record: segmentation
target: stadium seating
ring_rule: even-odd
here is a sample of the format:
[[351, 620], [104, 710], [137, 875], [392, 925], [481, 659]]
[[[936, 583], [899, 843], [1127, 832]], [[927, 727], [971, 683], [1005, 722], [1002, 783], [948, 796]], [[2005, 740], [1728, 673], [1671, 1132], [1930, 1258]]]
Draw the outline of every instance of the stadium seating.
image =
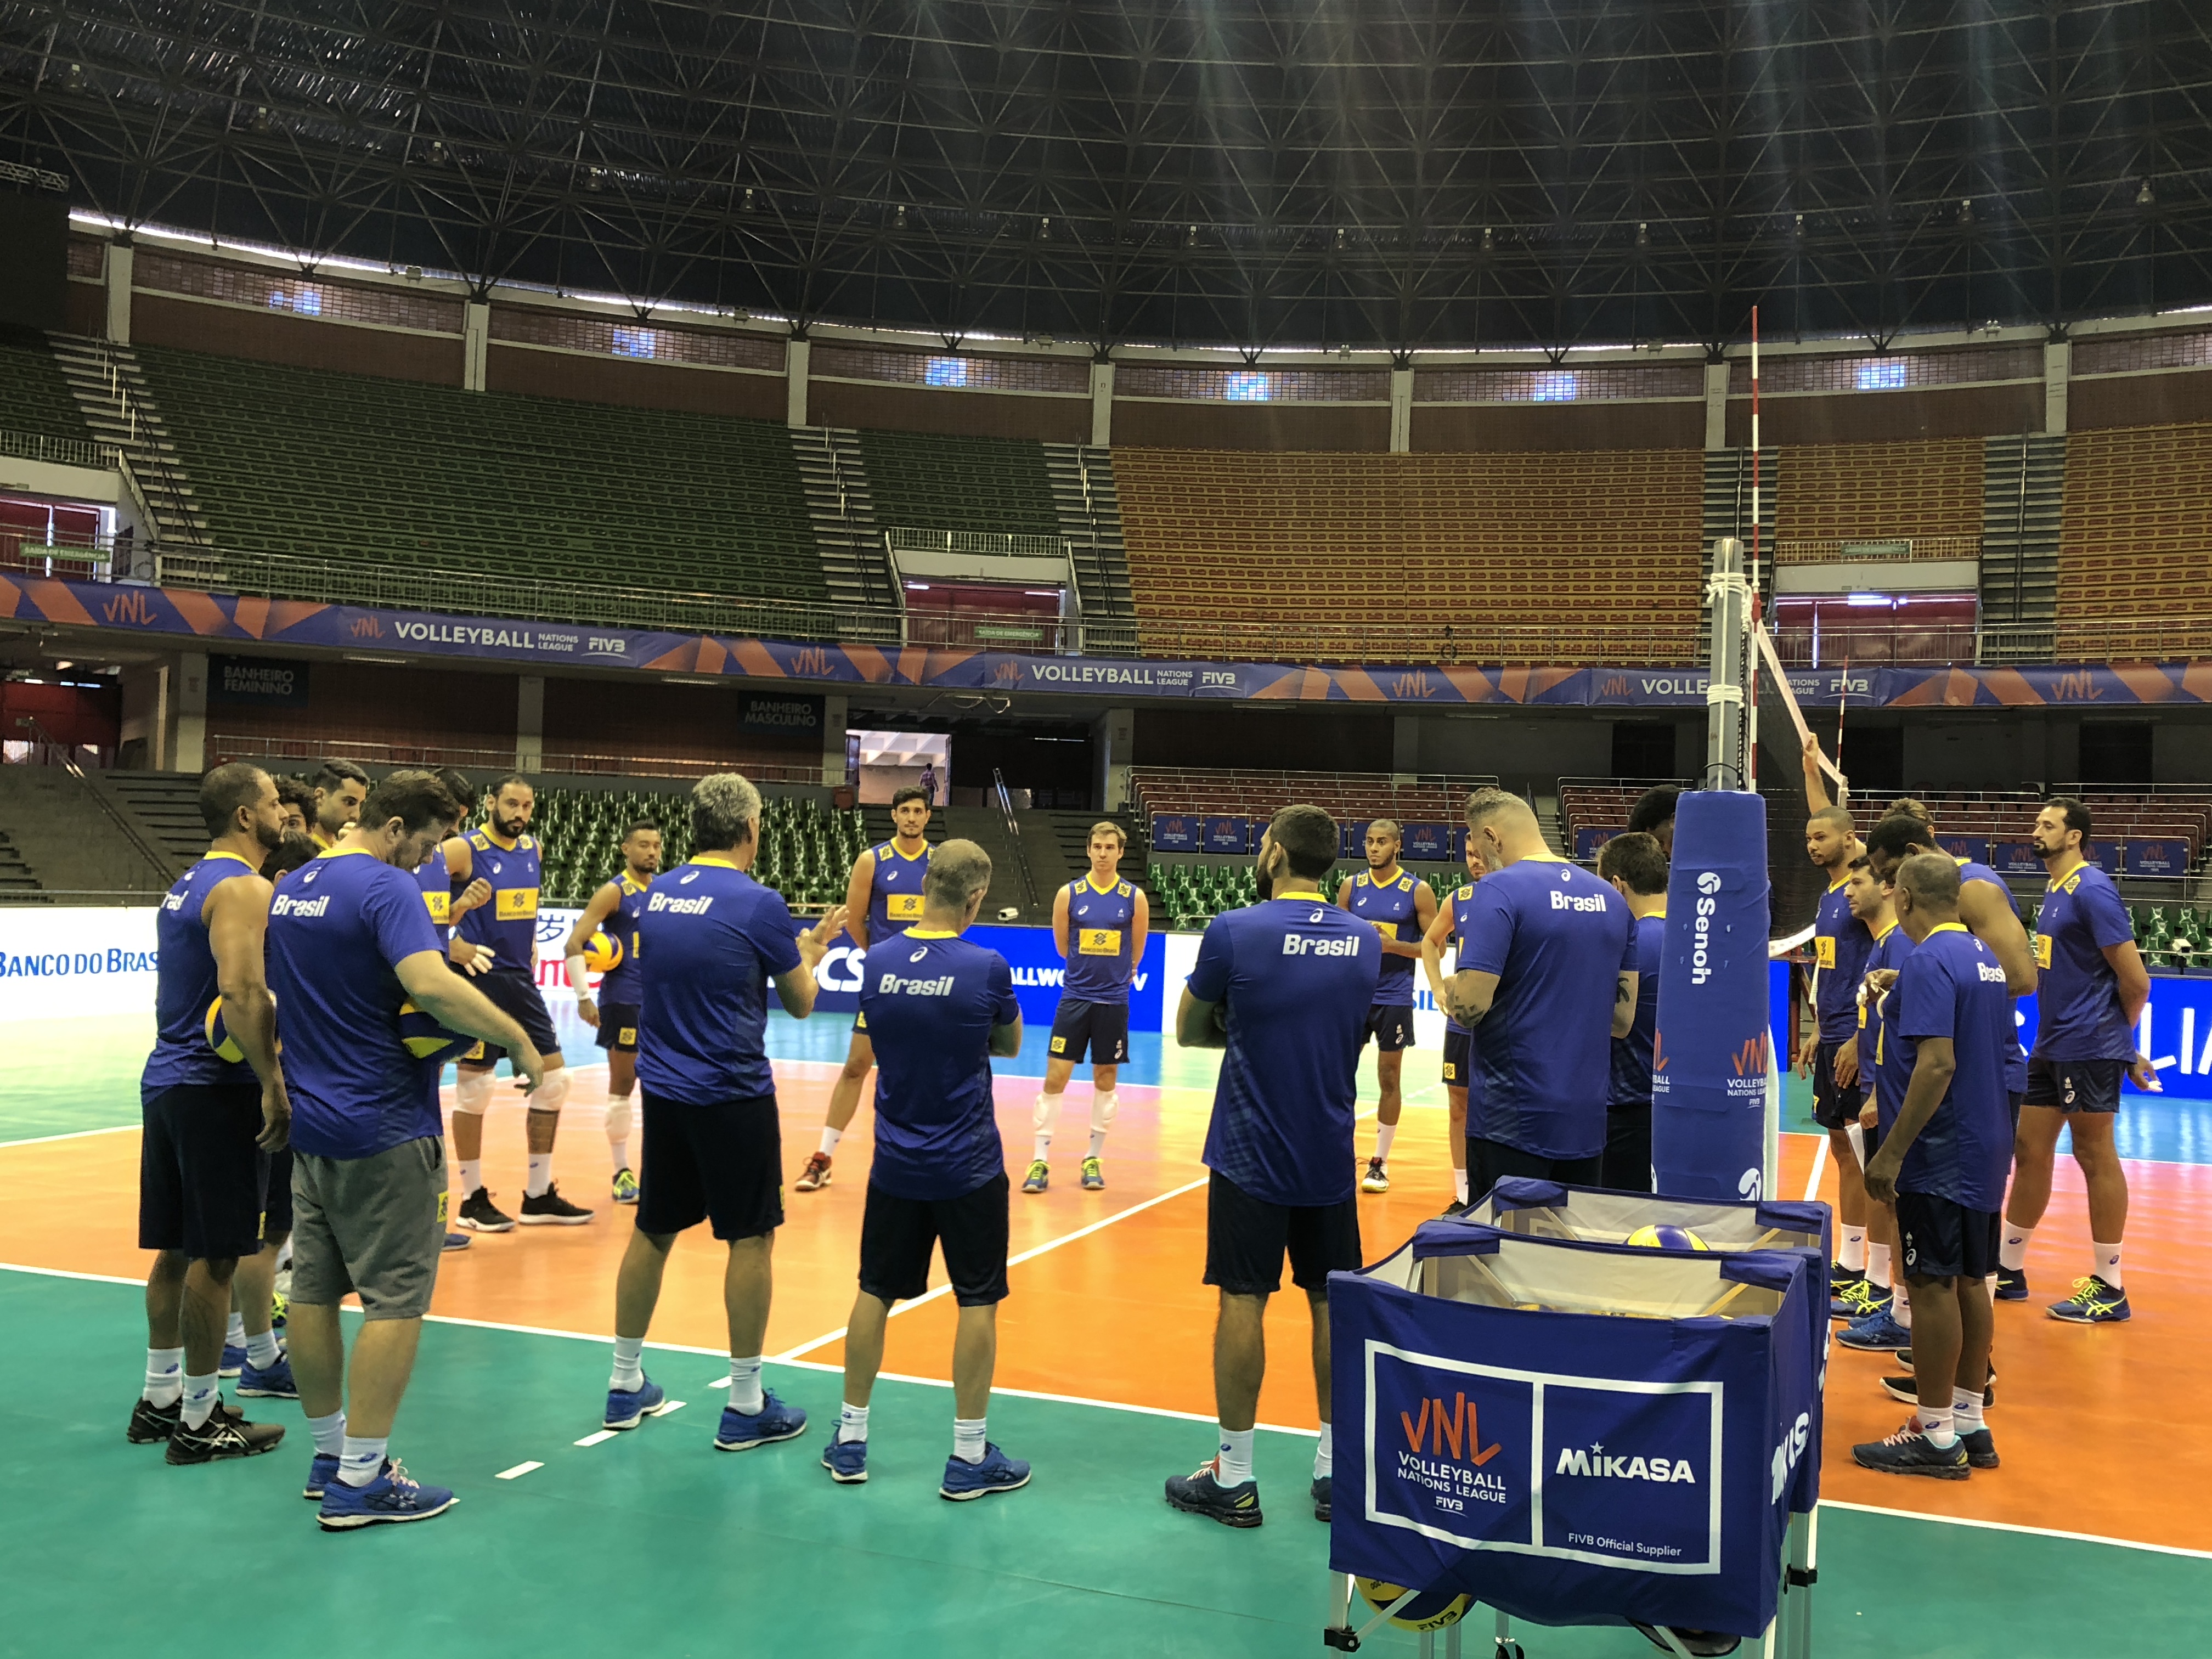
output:
[[[650, 818], [662, 825], [664, 870], [690, 857], [690, 815], [685, 798], [653, 793], [545, 789], [538, 793], [534, 826], [545, 848], [544, 887], [547, 902], [582, 904], [600, 884], [616, 876], [623, 866], [618, 845], [624, 829], [638, 818]], [[819, 908], [842, 902], [852, 864], [866, 845], [861, 815], [857, 809], [840, 811], [811, 798], [770, 796], [763, 800], [761, 848], [751, 873], [781, 893], [795, 908]]]
[[1693, 661], [1700, 598], [1701, 458], [1696, 451], [1468, 454], [1259, 453], [1116, 448], [1112, 455], [1143, 649], [1149, 654], [1384, 662]]
[[1060, 529], [1041, 444], [1024, 441], [930, 434], [869, 429], [860, 434], [860, 446], [876, 520], [882, 526], [1004, 534], [1058, 536]]
[[[2212, 790], [2135, 789], [2108, 786], [2060, 785], [2052, 791], [2081, 798], [2092, 811], [2094, 839], [2124, 842], [2141, 840], [2185, 841], [2192, 866], [2203, 854], [2212, 835]], [[2025, 841], [2045, 796], [2034, 791], [1928, 791], [1916, 795], [1928, 808], [1939, 834], [2003, 841]], [[1882, 816], [1892, 797], [1879, 795], [1854, 799], [1850, 805], [1862, 834]]]
[[69, 386], [42, 338], [16, 335], [0, 335], [0, 429], [27, 435], [88, 441], [89, 435]]
[[[2163, 656], [2212, 653], [2212, 604], [2208, 604], [2207, 550], [2212, 548], [2212, 423], [2077, 432], [2068, 438], [2059, 563], [2057, 660], [2126, 655], [2124, 634], [2116, 641], [2112, 623], [2142, 622], [2155, 636], [2144, 639], [2144, 653]], [[2197, 626], [2176, 628], [2176, 617], [2193, 620]]]
[[1779, 457], [1780, 485], [1775, 494], [1774, 526], [1779, 559], [1786, 563], [1790, 544], [1816, 541], [1909, 539], [1981, 536], [1984, 514], [1984, 441], [1978, 436], [1914, 441], [1821, 445], [1788, 448]]
[[[1602, 838], [1624, 831], [1636, 801], [1658, 781], [1561, 778], [1559, 781], [1559, 811], [1570, 849], [1577, 858], [1592, 857]], [[1590, 831], [1590, 845], [1583, 844], [1583, 831]], [[1685, 787], [1692, 787], [1687, 781], [1669, 780]]]
[[173, 349], [139, 347], [137, 356], [219, 549], [276, 554], [355, 556], [456, 573], [797, 600], [819, 600], [826, 593], [799, 476], [783, 427], [765, 422], [436, 387], [397, 380], [302, 369]]
[[1425, 778], [1417, 783], [1398, 784], [1390, 774], [1141, 767], [1132, 769], [1130, 785], [1144, 815], [1227, 815], [1264, 820], [1284, 805], [1301, 801], [1320, 805], [1343, 824], [1388, 816], [1401, 823], [1458, 823], [1468, 793], [1474, 788], [1496, 784], [1492, 777]]

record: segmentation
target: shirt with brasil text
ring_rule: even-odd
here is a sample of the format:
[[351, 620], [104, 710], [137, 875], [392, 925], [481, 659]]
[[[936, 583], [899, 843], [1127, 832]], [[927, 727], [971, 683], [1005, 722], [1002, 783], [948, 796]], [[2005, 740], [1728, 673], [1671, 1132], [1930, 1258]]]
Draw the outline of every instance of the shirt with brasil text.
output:
[[1492, 1006], [1474, 1033], [1472, 1063], [1480, 1087], [1470, 1094], [1468, 1133], [1547, 1158], [1584, 1158], [1603, 1151], [1607, 1134], [1605, 1114], [1611, 1087], [1612, 1022], [1620, 973], [1638, 970], [1638, 936], [1625, 899], [1595, 875], [1553, 854], [1528, 857], [1485, 877], [1459, 910], [1460, 969], [1498, 975]]
[[2134, 941], [2132, 922], [2110, 878], [2094, 865], [2082, 864], [2062, 879], [2051, 881], [2032, 943], [2039, 975], [2034, 1054], [2051, 1060], [2130, 1059], [2136, 1052], [2134, 1038], [2119, 1000], [2116, 972], [2103, 954], [2105, 948]]
[[1652, 1083], [1656, 1033], [1656, 1005], [1665, 931], [1665, 912], [1662, 910], [1635, 919], [1636, 968], [1639, 975], [1636, 1012], [1629, 1036], [1612, 1040], [1611, 1088], [1607, 1103], [1610, 1107], [1650, 1106], [1653, 1098]]
[[1316, 893], [1272, 899], [1217, 915], [1206, 929], [1187, 985], [1194, 999], [1226, 1006], [1226, 1036], [1203, 1161], [1251, 1196], [1265, 1203], [1294, 1206], [1334, 1206], [1354, 1196], [1354, 1127], [1357, 1069], [1382, 956], [1375, 928]]
[[2015, 1046], [2011, 996], [1995, 953], [1960, 923], [1944, 923], [1934, 929], [1901, 963], [1886, 1012], [1883, 1088], [1902, 1109], [1922, 1044], [1929, 1038], [1951, 1039], [1956, 1070], [1942, 1101], [1906, 1153], [1896, 1182], [1899, 1189], [1944, 1198], [1970, 1210], [1993, 1214], [2003, 1205], [2014, 1133], [2005, 1078], [2005, 1049]]
[[993, 1027], [1012, 1024], [1021, 1016], [1008, 963], [999, 952], [948, 933], [916, 928], [870, 941], [855, 1028], [871, 1036], [878, 1073], [874, 1158], [869, 1183], [897, 1198], [932, 1201], [961, 1198], [1004, 1173], [1004, 1152], [995, 1119], [988, 1042]]
[[1817, 905], [1813, 942], [1815, 978], [1814, 1000], [1820, 1043], [1831, 1046], [1848, 1041], [1856, 1030], [1856, 993], [1863, 975], [1865, 957], [1873, 943], [1868, 927], [1851, 914], [1845, 882], [1840, 879], [1828, 887]]
[[721, 859], [708, 854], [660, 875], [653, 882], [637, 921], [642, 1010], [639, 1030], [637, 1074], [645, 1090], [675, 1103], [700, 1105], [774, 1096], [775, 1083], [764, 1042], [769, 981], [800, 965], [796, 924], [782, 896]]
[[362, 1159], [414, 1139], [441, 1134], [437, 1061], [417, 1059], [403, 1042], [399, 1011], [406, 998], [394, 969], [411, 955], [443, 952], [415, 877], [357, 848], [329, 851], [280, 878], [271, 902], [266, 942], [269, 983], [276, 999], [283, 1066], [293, 1109], [290, 1144], [300, 1152], [337, 1159]]

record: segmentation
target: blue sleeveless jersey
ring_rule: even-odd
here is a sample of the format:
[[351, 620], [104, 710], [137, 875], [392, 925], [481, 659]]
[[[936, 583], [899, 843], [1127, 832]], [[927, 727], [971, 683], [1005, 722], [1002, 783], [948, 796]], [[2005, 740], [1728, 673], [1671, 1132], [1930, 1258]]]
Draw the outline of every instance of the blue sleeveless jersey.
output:
[[1102, 893], [1086, 875], [1069, 886], [1068, 937], [1070, 950], [1062, 980], [1066, 997], [1093, 1003], [1125, 1004], [1128, 999], [1133, 973], [1133, 927], [1136, 902], [1135, 890], [1130, 883], [1120, 879]]
[[596, 995], [599, 1001], [627, 1004], [640, 1003], [642, 988], [642, 971], [638, 963], [641, 936], [639, 922], [649, 896], [649, 883], [641, 884], [626, 867], [616, 879], [619, 896], [616, 911], [603, 923], [603, 929], [618, 942], [623, 953], [619, 964], [603, 976]]
[[[2017, 919], [2019, 906], [2004, 878], [1985, 863], [1960, 858], [1957, 861], [1961, 885], [1975, 881], [1987, 882], [1997, 889]], [[2022, 1095], [2027, 1088], [2027, 1055], [2018, 1039], [2016, 1028], [2005, 1043], [2005, 1085], [2009, 1094]]]
[[453, 931], [450, 915], [452, 895], [450, 872], [442, 842], [416, 872], [416, 878], [422, 894], [429, 918], [437, 929], [441, 944], [449, 940]]
[[[1362, 872], [1353, 878], [1348, 908], [1352, 914], [1368, 922], [1390, 925], [1390, 938], [1403, 943], [1419, 943], [1419, 934], [1416, 912], [1416, 892], [1419, 878], [1401, 870], [1395, 878], [1377, 884], [1371, 871]], [[1381, 957], [1382, 970], [1374, 997], [1376, 1006], [1409, 1006], [1413, 1004], [1414, 961], [1410, 958], [1385, 953]]]
[[253, 866], [234, 854], [220, 853], [204, 855], [180, 877], [163, 900], [157, 916], [157, 1039], [142, 1074], [142, 1095], [185, 1085], [246, 1084], [256, 1081], [246, 1063], [222, 1060], [207, 1044], [205, 1015], [221, 989], [203, 910], [213, 889], [225, 879], [255, 872]]
[[541, 879], [541, 848], [527, 832], [518, 837], [513, 848], [502, 847], [481, 828], [465, 837], [471, 850], [472, 877], [485, 879], [494, 890], [493, 902], [465, 915], [458, 927], [461, 938], [492, 951], [495, 968], [530, 974], [534, 970], [536, 933]]
[[866, 925], [871, 946], [920, 923], [923, 908], [923, 884], [931, 858], [928, 849], [910, 859], [898, 853], [893, 842], [873, 848], [874, 866]]

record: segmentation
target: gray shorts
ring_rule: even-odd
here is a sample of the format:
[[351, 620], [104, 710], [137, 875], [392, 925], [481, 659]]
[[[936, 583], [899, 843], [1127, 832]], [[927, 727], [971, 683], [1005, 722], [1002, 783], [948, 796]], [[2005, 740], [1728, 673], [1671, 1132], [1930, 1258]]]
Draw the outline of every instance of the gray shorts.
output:
[[358, 1291], [367, 1319], [419, 1318], [429, 1307], [445, 1235], [447, 1180], [442, 1138], [423, 1136], [362, 1159], [337, 1159], [301, 1152], [295, 1158], [292, 1300], [307, 1305], [336, 1306], [349, 1291]]

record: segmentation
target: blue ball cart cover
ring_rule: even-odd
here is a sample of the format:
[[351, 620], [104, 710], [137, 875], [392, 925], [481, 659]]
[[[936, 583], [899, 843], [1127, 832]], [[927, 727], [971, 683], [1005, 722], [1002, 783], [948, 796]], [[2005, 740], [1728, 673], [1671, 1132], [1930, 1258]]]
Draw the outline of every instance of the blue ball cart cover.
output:
[[1825, 1343], [1826, 1270], [1808, 1249], [1677, 1251], [1540, 1237], [1456, 1219], [1425, 1224], [1408, 1245], [1377, 1267], [1329, 1278], [1335, 1422], [1340, 1425], [1331, 1539], [1331, 1570], [1419, 1589], [1468, 1594], [1510, 1618], [1546, 1626], [1634, 1623], [1759, 1637], [1776, 1622], [1792, 1510], [1814, 1497], [1797, 1474], [1817, 1445], [1819, 1353]]

